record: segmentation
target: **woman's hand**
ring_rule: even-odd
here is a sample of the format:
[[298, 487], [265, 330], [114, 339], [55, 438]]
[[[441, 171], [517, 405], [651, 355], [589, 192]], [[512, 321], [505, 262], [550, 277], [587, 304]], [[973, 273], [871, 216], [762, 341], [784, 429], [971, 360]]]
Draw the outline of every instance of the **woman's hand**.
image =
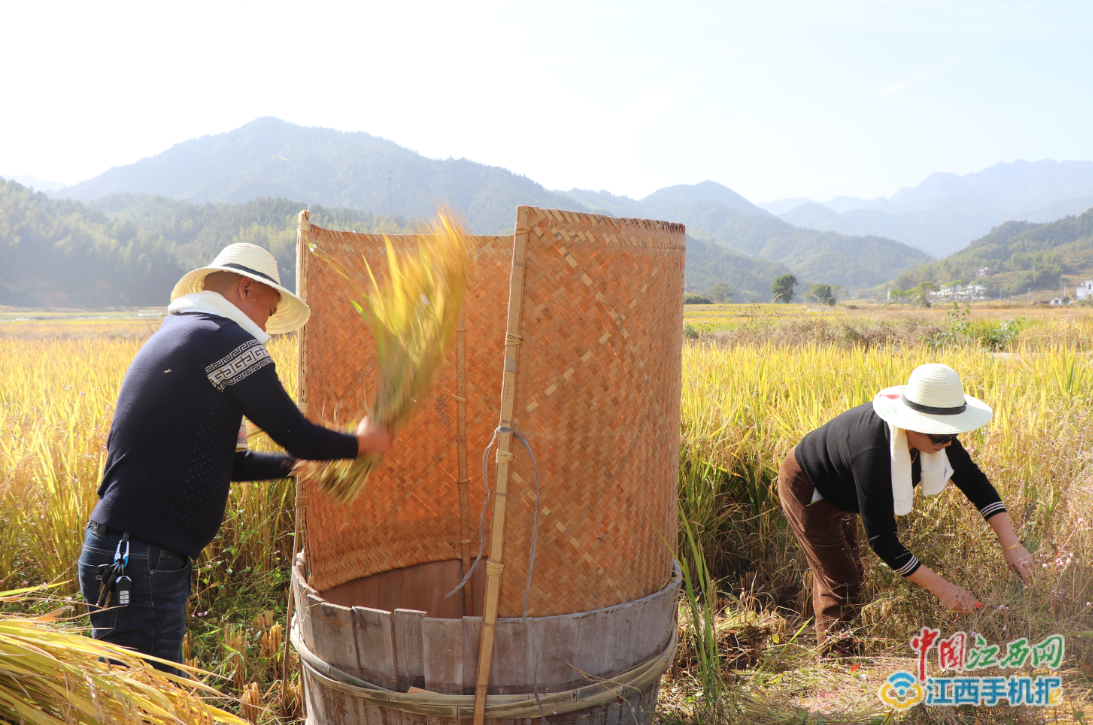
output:
[[1004, 551], [1005, 560], [1009, 567], [1025, 581], [1032, 575], [1034, 563], [1031, 553], [1022, 545], [1017, 545]]
[[388, 430], [365, 417], [360, 422], [355, 432], [358, 442], [358, 458], [372, 452], [381, 456], [386, 453], [392, 441], [393, 437]]
[[948, 611], [959, 613], [972, 613], [979, 605], [974, 596], [970, 591], [947, 581], [935, 594]]

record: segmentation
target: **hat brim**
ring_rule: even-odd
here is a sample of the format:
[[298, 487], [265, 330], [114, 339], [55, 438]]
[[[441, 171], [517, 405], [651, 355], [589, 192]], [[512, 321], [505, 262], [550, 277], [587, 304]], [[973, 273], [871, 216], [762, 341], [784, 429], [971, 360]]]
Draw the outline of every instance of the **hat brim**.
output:
[[271, 335], [290, 333], [297, 330], [305, 324], [310, 316], [310, 307], [295, 294], [284, 287], [269, 280], [239, 269], [211, 265], [190, 272], [183, 276], [173, 289], [170, 297], [171, 301], [191, 293], [203, 291], [205, 278], [210, 274], [223, 271], [241, 275], [274, 289], [280, 293], [281, 299], [276, 311], [266, 322], [265, 331]]
[[906, 384], [881, 390], [873, 399], [873, 408], [879, 417], [897, 427], [925, 434], [946, 435], [954, 435], [974, 430], [988, 423], [993, 416], [993, 411], [985, 402], [965, 394], [966, 408], [962, 413], [954, 415], [943, 415], [924, 413], [911, 409], [901, 400]]

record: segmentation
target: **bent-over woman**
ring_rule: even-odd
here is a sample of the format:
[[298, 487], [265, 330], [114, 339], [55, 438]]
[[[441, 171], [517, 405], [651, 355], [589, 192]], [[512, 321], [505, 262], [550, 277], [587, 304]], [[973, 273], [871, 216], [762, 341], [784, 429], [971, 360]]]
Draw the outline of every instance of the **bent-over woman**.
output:
[[861, 643], [840, 629], [852, 618], [859, 601], [863, 572], [856, 526], [860, 515], [869, 546], [892, 570], [933, 593], [950, 611], [969, 612], [978, 604], [970, 591], [943, 578], [920, 562], [897, 538], [896, 517], [911, 513], [915, 486], [921, 485], [925, 495], [939, 494], [951, 479], [993, 528], [1008, 564], [1023, 577], [1031, 571], [1032, 557], [1019, 541], [998, 493], [955, 436], [980, 427], [993, 417], [990, 406], [964, 393], [958, 373], [946, 365], [928, 364], [914, 369], [907, 384], [882, 390], [873, 401], [848, 410], [807, 435], [787, 456], [780, 469], [778, 485], [782, 508], [806, 556], [813, 575], [813, 598], [817, 639], [826, 654], [856, 654]]

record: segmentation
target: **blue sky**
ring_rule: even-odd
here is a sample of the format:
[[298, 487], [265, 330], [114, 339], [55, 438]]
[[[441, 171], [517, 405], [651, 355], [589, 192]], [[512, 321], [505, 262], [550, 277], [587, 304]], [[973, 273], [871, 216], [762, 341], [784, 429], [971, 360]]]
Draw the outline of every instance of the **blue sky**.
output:
[[187, 138], [227, 131], [262, 115], [300, 124], [374, 133], [432, 157], [462, 157], [511, 169], [553, 188], [586, 187], [639, 197], [663, 186], [713, 179], [758, 202], [786, 197], [887, 196], [938, 171], [967, 174], [1007, 160], [1093, 160], [1093, 42], [1093, 2], [702, 2], [396, 3], [390, 2], [22, 3], [5, 8], [5, 68], [5, 112], [0, 115], [0, 175], [28, 175], [71, 183], [157, 153]]

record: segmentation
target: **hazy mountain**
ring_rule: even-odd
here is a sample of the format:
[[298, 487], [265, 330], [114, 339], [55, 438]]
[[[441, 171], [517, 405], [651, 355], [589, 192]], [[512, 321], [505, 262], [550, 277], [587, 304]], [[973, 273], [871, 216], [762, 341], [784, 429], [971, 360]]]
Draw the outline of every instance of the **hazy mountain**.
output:
[[972, 200], [949, 197], [928, 200], [896, 211], [883, 211], [875, 207], [850, 209], [840, 214], [825, 204], [812, 203], [800, 206], [778, 217], [797, 226], [821, 230], [828, 230], [854, 235], [876, 235], [898, 240], [937, 257], [944, 256], [1007, 219], [1006, 215]]
[[48, 192], [55, 192], [67, 186], [62, 182], [43, 180], [29, 175], [11, 176], [11, 180], [16, 182], [26, 187], [30, 187], [37, 191]]
[[[1008, 220], [1054, 221], [1070, 214], [1080, 214], [1093, 204], [1093, 162], [1016, 161], [1012, 163], [1001, 163], [982, 171], [962, 176], [950, 173], [934, 173], [916, 187], [905, 187], [888, 199], [880, 197], [871, 200], [842, 196], [820, 203], [809, 200], [789, 199], [762, 205], [794, 225], [855, 235], [878, 235], [898, 240], [939, 257], [951, 254]], [[836, 216], [817, 207], [825, 207]]]
[[1010, 218], [1065, 200], [1093, 195], [1093, 161], [1068, 161], [1058, 162], [1047, 160], [1032, 162], [1018, 160], [1011, 163], [1000, 163], [982, 171], [961, 176], [950, 173], [935, 173], [916, 187], [899, 190], [891, 200], [903, 207], [918, 202], [945, 197], [955, 197], [974, 200], [1001, 211]]
[[890, 200], [884, 197], [876, 197], [872, 199], [864, 199], [842, 195], [832, 198], [822, 204], [840, 213], [858, 209], [866, 209], [884, 211], [890, 211], [896, 208]]
[[[692, 235], [751, 257], [774, 261], [811, 280], [851, 287], [871, 286], [891, 277], [890, 270], [907, 268], [928, 260], [929, 256], [898, 242], [886, 239], [854, 237], [835, 233], [819, 234], [811, 229], [799, 229], [773, 216], [721, 184], [706, 180], [699, 184], [674, 186], [659, 190], [639, 200], [608, 193], [574, 189], [562, 193], [596, 211], [616, 215], [662, 219], [684, 223]], [[742, 287], [726, 278], [722, 280], [735, 289], [756, 289], [759, 297], [765, 295], [770, 284], [758, 288]], [[839, 215], [820, 207], [831, 215]], [[692, 267], [689, 254], [688, 269]]]
[[886, 270], [905, 269], [930, 260], [929, 255], [896, 241], [873, 236], [860, 237], [796, 227], [769, 214], [757, 215], [745, 214], [714, 201], [687, 202], [670, 199], [650, 200], [652, 196], [642, 200], [642, 210], [650, 217], [683, 222], [690, 233], [707, 237], [745, 254], [781, 263], [801, 277], [814, 281], [852, 287], [872, 286], [883, 281]]
[[[59, 196], [92, 202], [105, 211], [118, 204], [118, 194], [156, 195], [157, 215], [168, 199], [200, 203], [241, 204], [257, 198], [298, 199], [301, 206], [322, 205], [413, 219], [434, 213], [436, 201], [447, 202], [465, 214], [473, 230], [482, 233], [511, 231], [517, 206], [523, 204], [683, 222], [705, 239], [748, 255], [779, 263], [812, 280], [853, 287], [872, 286], [929, 257], [896, 242], [799, 229], [780, 220], [723, 185], [711, 181], [663, 188], [640, 200], [587, 190], [553, 191], [506, 170], [463, 160], [434, 160], [372, 135], [303, 127], [264, 117], [230, 132], [183, 142], [156, 156], [109, 170], [100, 176], [59, 191]], [[175, 243], [180, 260], [189, 260], [209, 246], [170, 237], [175, 231], [139, 216], [147, 199], [125, 208], [126, 217]], [[215, 229], [223, 227], [208, 220], [210, 211], [197, 214]], [[263, 218], [258, 225], [267, 228], [271, 220]]]
[[707, 291], [719, 282], [728, 284], [732, 291], [733, 301], [744, 302], [753, 300], [766, 301], [770, 299], [770, 286], [777, 277], [790, 272], [789, 268], [779, 263], [748, 256], [727, 248], [708, 239], [701, 239], [687, 233], [687, 259], [684, 278], [685, 289], [689, 291]]
[[1051, 222], [1067, 216], [1074, 216], [1082, 214], [1093, 206], [1093, 196], [1086, 196], [1052, 204], [1024, 215], [1019, 215], [1015, 219], [1038, 223]]
[[[658, 191], [640, 200], [599, 191], [572, 189], [564, 193], [595, 211], [613, 215], [657, 218], [683, 222], [688, 230], [688, 254], [685, 278], [688, 290], [704, 291], [720, 280], [732, 287], [736, 301], [768, 298], [771, 283], [778, 275], [793, 272], [803, 279], [854, 287], [871, 286], [870, 280], [883, 280], [884, 270], [906, 268], [928, 260], [927, 255], [892, 240], [866, 239], [835, 234], [819, 234], [809, 229], [796, 229], [753, 205], [739, 203], [734, 192], [714, 182], [708, 181], [691, 187], [679, 186]], [[724, 200], [734, 201], [736, 208], [725, 205]], [[838, 217], [824, 206], [819, 208]]]
[[797, 226], [815, 229], [839, 229], [846, 221], [843, 215], [824, 205], [819, 203], [808, 201], [779, 214], [778, 217], [784, 221]]
[[718, 183], [707, 180], [694, 185], [678, 185], [659, 189], [640, 201], [646, 206], [667, 201], [674, 201], [692, 203], [713, 202], [746, 215], [767, 216], [767, 212], [730, 189]]
[[803, 204], [814, 203], [811, 199], [804, 197], [796, 197], [777, 200], [770, 202], [763, 202], [756, 204], [762, 209], [774, 215], [780, 215]]
[[433, 214], [437, 204], [446, 202], [463, 211], [475, 233], [511, 232], [518, 204], [585, 210], [581, 205], [523, 176], [463, 159], [432, 160], [392, 142], [360, 132], [345, 133], [329, 129], [302, 127], [273, 118], [260, 118], [230, 132], [185, 141], [160, 154], [122, 167], [115, 167], [97, 177], [60, 190], [56, 195], [85, 202], [115, 193], [142, 193], [200, 202], [240, 203], [259, 197], [280, 197], [303, 200], [304, 205], [319, 204], [413, 218]]
[[641, 203], [625, 196], [616, 196], [604, 190], [598, 191], [583, 190], [575, 188], [565, 192], [557, 192], [583, 206], [592, 212], [605, 214], [610, 216], [635, 218], [643, 216]]
[[[988, 287], [988, 296], [1023, 293], [1027, 290], [1056, 289], [1065, 273], [1088, 279], [1093, 266], [1093, 208], [1078, 216], [1068, 216], [1054, 222], [1038, 224], [1020, 221], [1007, 221], [955, 254], [905, 272], [893, 282], [896, 287], [907, 290], [922, 281], [941, 283], [956, 281], [975, 282]], [[977, 278], [977, 270], [990, 267], [992, 275]]]

